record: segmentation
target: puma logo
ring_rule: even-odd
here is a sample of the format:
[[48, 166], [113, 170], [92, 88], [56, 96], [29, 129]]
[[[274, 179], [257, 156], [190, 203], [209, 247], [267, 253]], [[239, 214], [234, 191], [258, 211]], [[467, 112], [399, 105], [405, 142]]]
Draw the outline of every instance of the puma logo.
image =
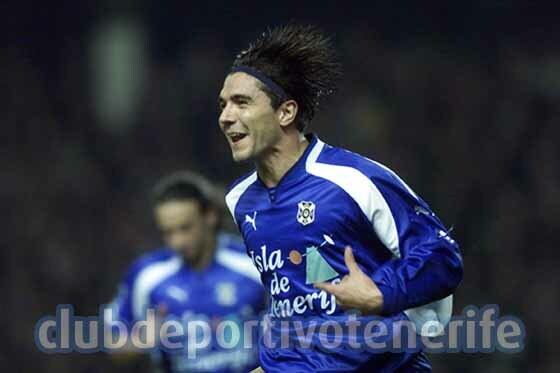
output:
[[249, 222], [255, 231], [257, 230], [256, 223], [256, 216], [257, 212], [256, 210], [253, 214], [253, 217], [250, 216], [246, 214], [245, 217], [245, 223]]

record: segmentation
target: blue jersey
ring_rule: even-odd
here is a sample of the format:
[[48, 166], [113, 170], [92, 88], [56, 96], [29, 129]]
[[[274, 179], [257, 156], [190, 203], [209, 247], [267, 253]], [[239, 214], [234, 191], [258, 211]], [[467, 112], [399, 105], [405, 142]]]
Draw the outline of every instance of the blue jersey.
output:
[[[265, 305], [265, 295], [257, 272], [246, 254], [243, 242], [234, 236], [220, 233], [215, 255], [209, 267], [201, 271], [193, 271], [175, 251], [165, 248], [153, 251], [143, 256], [131, 265], [119, 288], [119, 293], [112, 304], [116, 313], [115, 319], [124, 323], [130, 327], [136, 321], [144, 320], [148, 309], [164, 309], [166, 320], [195, 321], [203, 321], [214, 326], [224, 320], [233, 321], [241, 326], [243, 321], [256, 319]], [[222, 348], [215, 338], [217, 334], [213, 330], [211, 343], [205, 348], [197, 351], [195, 359], [187, 353], [188, 343], [184, 343], [185, 349], [171, 352], [162, 350], [152, 355], [156, 357], [168, 372], [245, 372], [258, 366], [256, 349], [243, 348], [242, 342], [233, 347]]]
[[[452, 293], [462, 279], [462, 261], [457, 244], [425, 202], [392, 171], [378, 163], [346, 150], [325, 144], [314, 136], [309, 136], [310, 143], [302, 156], [273, 188], [266, 188], [255, 172], [236, 181], [229, 189], [226, 202], [245, 241], [248, 253], [261, 275], [261, 279], [270, 297], [270, 319], [303, 319], [342, 320], [349, 315], [337, 305], [334, 297], [313, 287], [314, 283], [328, 281], [335, 283], [348, 274], [344, 259], [344, 247], [350, 244], [359, 267], [377, 284], [384, 297], [383, 316], [390, 323], [406, 320], [418, 325], [418, 332], [425, 322], [436, 320], [445, 325], [451, 317]], [[327, 350], [316, 348], [312, 337], [311, 346], [282, 348], [268, 345], [260, 340], [260, 364], [266, 372], [295, 371], [353, 371], [360, 370], [381, 372], [430, 370], [429, 363], [421, 351], [383, 352], [353, 350], [344, 344]], [[272, 327], [272, 338], [280, 329]], [[359, 320], [368, 321], [364, 315]]]

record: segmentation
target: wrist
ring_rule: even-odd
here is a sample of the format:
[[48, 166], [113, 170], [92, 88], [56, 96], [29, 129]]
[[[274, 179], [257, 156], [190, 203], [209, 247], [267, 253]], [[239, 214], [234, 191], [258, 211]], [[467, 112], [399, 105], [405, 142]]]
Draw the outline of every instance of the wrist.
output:
[[369, 315], [378, 314], [382, 313], [384, 302], [384, 298], [383, 294], [373, 280], [371, 284], [371, 289], [369, 292], [369, 296], [367, 297], [366, 308], [364, 313]]

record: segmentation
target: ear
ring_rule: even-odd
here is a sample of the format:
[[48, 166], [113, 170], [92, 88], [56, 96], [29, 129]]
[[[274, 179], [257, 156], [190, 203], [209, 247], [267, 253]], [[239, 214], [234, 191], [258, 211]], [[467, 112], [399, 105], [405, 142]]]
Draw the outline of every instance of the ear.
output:
[[295, 121], [298, 111], [298, 103], [294, 100], [287, 100], [280, 105], [276, 112], [277, 113], [279, 122], [282, 127], [286, 127]]

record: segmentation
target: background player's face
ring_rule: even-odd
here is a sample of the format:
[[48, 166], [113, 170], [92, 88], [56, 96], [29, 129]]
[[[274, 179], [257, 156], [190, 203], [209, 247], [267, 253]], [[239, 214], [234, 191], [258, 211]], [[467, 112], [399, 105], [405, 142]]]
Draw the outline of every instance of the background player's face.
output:
[[207, 249], [207, 244], [212, 241], [211, 238], [215, 231], [215, 222], [212, 211], [203, 212], [198, 201], [191, 199], [173, 200], [161, 203], [155, 207], [155, 217], [156, 223], [162, 234], [165, 242], [168, 246], [180, 253], [190, 262], [195, 263], [202, 257], [203, 251]]
[[238, 72], [227, 76], [220, 94], [219, 100], [221, 112], [219, 119], [220, 128], [226, 136], [231, 148], [234, 161], [238, 162], [258, 158], [275, 145], [283, 134], [276, 111], [272, 108], [270, 99], [262, 89], [260, 81], [245, 73]]

